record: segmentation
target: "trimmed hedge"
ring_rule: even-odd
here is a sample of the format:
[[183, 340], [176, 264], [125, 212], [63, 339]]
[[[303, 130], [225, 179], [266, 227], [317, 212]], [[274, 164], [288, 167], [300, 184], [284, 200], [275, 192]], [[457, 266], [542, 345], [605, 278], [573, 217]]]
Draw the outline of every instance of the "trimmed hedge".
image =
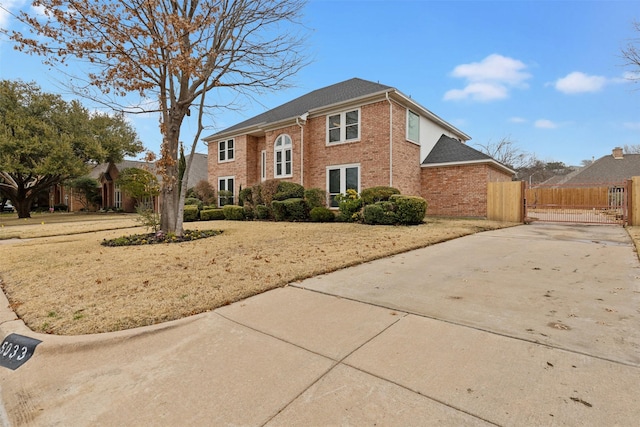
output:
[[313, 209], [317, 207], [326, 207], [327, 195], [326, 191], [322, 189], [318, 188], [312, 188], [304, 191], [304, 198], [306, 201], [309, 209]]
[[331, 222], [335, 221], [335, 215], [333, 211], [328, 208], [322, 206], [319, 206], [312, 208], [309, 215], [312, 222]]
[[259, 220], [267, 220], [271, 218], [272, 214], [271, 210], [268, 206], [260, 204], [261, 205], [256, 205], [254, 209], [255, 217]]
[[198, 216], [199, 210], [197, 205], [185, 205], [184, 208], [183, 218], [183, 222], [191, 222], [196, 221], [198, 220]]
[[249, 205], [253, 205], [252, 188], [248, 187], [243, 189], [242, 188], [239, 192], [238, 199], [238, 204], [241, 206]]
[[226, 220], [233, 220], [240, 221], [244, 220], [244, 209], [242, 206], [234, 205], [225, 205], [222, 209]]
[[398, 216], [396, 212], [397, 208], [393, 202], [383, 201], [368, 205], [365, 206], [363, 212], [363, 223], [371, 225], [395, 225], [398, 221]]
[[200, 220], [204, 221], [217, 220], [224, 220], [225, 218], [224, 214], [223, 209], [216, 208], [214, 209], [205, 209], [201, 211], [200, 212]]
[[199, 210], [202, 210], [203, 206], [203, 202], [200, 199], [196, 198], [186, 198], [184, 204], [186, 205], [184, 206], [189, 206], [193, 205], [197, 206]]
[[398, 224], [408, 225], [421, 224], [424, 220], [426, 214], [427, 204], [426, 200], [420, 197], [414, 196], [410, 196], [392, 195], [389, 201], [396, 205], [396, 212], [398, 220]]
[[362, 190], [360, 196], [362, 200], [365, 205], [373, 204], [382, 201], [388, 201], [392, 195], [400, 195], [400, 191], [394, 187], [382, 186], [377, 186], [368, 188]]
[[301, 198], [293, 198], [282, 201], [274, 200], [272, 203], [273, 214], [276, 221], [306, 221], [309, 217], [309, 211], [306, 202]]
[[285, 181], [280, 181], [277, 188], [277, 192], [273, 196], [273, 201], [284, 201], [290, 199], [298, 198], [300, 199], [304, 198], [305, 190], [303, 186], [299, 184], [291, 182]]

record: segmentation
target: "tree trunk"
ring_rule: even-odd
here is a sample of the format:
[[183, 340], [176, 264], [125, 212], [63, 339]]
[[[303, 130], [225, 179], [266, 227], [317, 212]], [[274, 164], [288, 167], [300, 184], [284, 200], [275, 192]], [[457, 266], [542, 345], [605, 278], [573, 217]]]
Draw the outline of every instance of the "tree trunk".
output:
[[179, 185], [179, 175], [178, 154], [180, 131], [181, 125], [187, 110], [179, 110], [173, 107], [168, 115], [170, 120], [168, 124], [165, 128], [166, 132], [165, 137], [161, 149], [161, 158], [159, 162], [162, 173], [161, 204], [161, 229], [165, 234], [172, 233], [179, 237], [183, 235], [182, 223], [178, 220], [180, 196]]
[[14, 206], [18, 214], [18, 218], [30, 218], [30, 212], [32, 203], [32, 199], [27, 199], [23, 200], [17, 201], [16, 202]]

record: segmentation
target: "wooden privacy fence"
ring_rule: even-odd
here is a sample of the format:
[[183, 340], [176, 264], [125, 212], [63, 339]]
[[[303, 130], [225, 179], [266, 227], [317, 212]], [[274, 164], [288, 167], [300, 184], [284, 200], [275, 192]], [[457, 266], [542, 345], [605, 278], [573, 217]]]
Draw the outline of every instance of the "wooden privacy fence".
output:
[[524, 200], [525, 181], [511, 181], [509, 182], [492, 182], [488, 183], [487, 196], [487, 218], [491, 220], [514, 222], [524, 222], [525, 211]]
[[568, 206], [589, 208], [594, 207], [620, 206], [623, 202], [623, 184], [613, 184], [587, 188], [575, 187], [538, 187], [526, 189], [525, 196], [528, 207], [535, 207], [536, 205], [553, 206]]
[[[526, 216], [532, 220], [549, 221], [614, 223], [640, 226], [640, 176], [635, 176], [623, 183], [603, 184], [587, 187], [548, 187], [526, 188], [525, 182], [521, 181], [489, 183], [487, 189], [487, 218], [493, 220], [515, 222], [524, 222]], [[572, 212], [563, 216], [559, 216], [563, 211]], [[593, 214], [597, 216], [597, 221], [592, 218]]]

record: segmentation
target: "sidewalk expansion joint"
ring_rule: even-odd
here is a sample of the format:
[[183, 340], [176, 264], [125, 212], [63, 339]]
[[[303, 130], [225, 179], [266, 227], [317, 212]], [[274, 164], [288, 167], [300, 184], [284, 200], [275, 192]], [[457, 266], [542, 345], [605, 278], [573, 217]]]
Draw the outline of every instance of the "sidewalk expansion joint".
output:
[[506, 338], [520, 341], [545, 347], [553, 350], [557, 350], [569, 353], [592, 358], [619, 365], [640, 369], [640, 364], [608, 358], [603, 356], [595, 355], [580, 351], [565, 348], [550, 344], [542, 343], [536, 340], [510, 335], [496, 331], [466, 324], [409, 310], [391, 305], [386, 305], [374, 302], [369, 302], [360, 300], [353, 297], [333, 294], [329, 292], [308, 288], [294, 284], [289, 285], [302, 290], [309, 291], [328, 296], [336, 297], [389, 310], [393, 310], [420, 317], [446, 323], [452, 325], [457, 326]]

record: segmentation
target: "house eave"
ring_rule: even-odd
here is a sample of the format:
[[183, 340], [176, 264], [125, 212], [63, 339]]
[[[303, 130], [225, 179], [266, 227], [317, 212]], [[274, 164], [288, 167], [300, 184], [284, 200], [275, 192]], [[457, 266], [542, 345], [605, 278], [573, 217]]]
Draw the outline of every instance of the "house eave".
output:
[[471, 140], [471, 136], [463, 132], [423, 106], [415, 101], [411, 98], [399, 91], [394, 89], [392, 92], [398, 99], [401, 103], [410, 105], [417, 110], [417, 112], [443, 127], [454, 134], [460, 137], [460, 139], [466, 142], [467, 141]]
[[[387, 99], [386, 95], [389, 94], [389, 98], [405, 106], [408, 105], [422, 115], [446, 129], [464, 141], [469, 141], [471, 137], [454, 126], [444, 120], [406, 95], [394, 88], [393, 87], [369, 94], [339, 102], [313, 108], [300, 114], [308, 113], [310, 118], [316, 116], [338, 111], [352, 107], [364, 105], [382, 101]], [[261, 136], [267, 131], [294, 124], [299, 116], [297, 115], [274, 122], [263, 122], [238, 129], [226, 132], [217, 133], [201, 139], [206, 144], [227, 138], [245, 135]]]
[[461, 166], [465, 166], [483, 164], [488, 164], [504, 172], [514, 175], [516, 172], [504, 165], [494, 160], [490, 159], [485, 159], [483, 160], [462, 161], [456, 162], [435, 163], [427, 164], [421, 164], [421, 168], [437, 168], [442, 167]]

